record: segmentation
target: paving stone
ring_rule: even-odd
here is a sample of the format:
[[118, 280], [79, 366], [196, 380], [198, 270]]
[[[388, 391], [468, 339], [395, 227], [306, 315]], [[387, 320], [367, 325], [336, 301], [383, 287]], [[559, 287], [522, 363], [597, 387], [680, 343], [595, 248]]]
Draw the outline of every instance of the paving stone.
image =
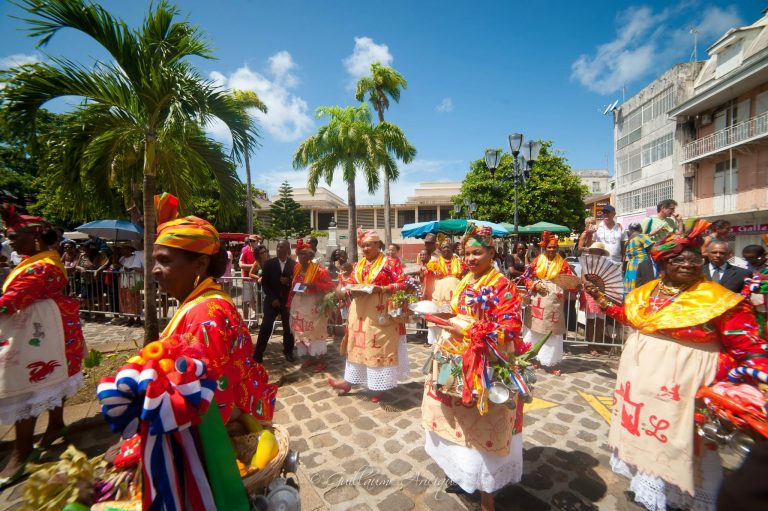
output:
[[579, 379], [573, 379], [570, 384], [577, 386], [581, 388], [588, 388], [591, 386], [589, 382]]
[[543, 425], [543, 429], [555, 435], [565, 435], [570, 429], [560, 424], [552, 423], [548, 423]]
[[403, 437], [406, 443], [411, 444], [416, 442], [424, 438], [424, 434], [421, 430], [417, 432], [415, 431], [410, 431], [406, 433]]
[[378, 505], [380, 510], [388, 510], [409, 511], [415, 507], [414, 502], [407, 496], [400, 492], [394, 492], [387, 496], [387, 497], [380, 501]]
[[599, 509], [595, 505], [585, 501], [569, 491], [562, 491], [553, 495], [551, 502], [557, 509], [577, 509], [585, 511]]
[[460, 499], [453, 495], [444, 492], [442, 488], [437, 490], [428, 492], [422, 496], [420, 509], [427, 509], [431, 511], [465, 511], [467, 507]]
[[318, 449], [331, 447], [339, 442], [330, 432], [326, 432], [315, 436], [311, 438], [311, 440], [313, 447]]
[[392, 454], [398, 453], [400, 452], [402, 448], [402, 444], [396, 440], [389, 440], [384, 443], [384, 447], [386, 451]]
[[291, 406], [301, 403], [303, 403], [304, 399], [304, 395], [296, 394], [281, 400], [286, 406]]
[[410, 421], [406, 419], [401, 419], [395, 423], [395, 426], [400, 429], [405, 429], [409, 427], [411, 425], [411, 421]]
[[339, 459], [343, 459], [347, 458], [353, 454], [354, 454], [355, 450], [349, 445], [344, 444], [330, 451], [333, 456]]
[[310, 409], [306, 405], [302, 404], [299, 404], [291, 407], [291, 412], [296, 420], [302, 421], [311, 417], [312, 413]]
[[585, 411], [585, 407], [579, 404], [570, 403], [567, 403], [563, 404], [564, 409], [565, 408], [569, 411], [575, 414], [577, 414], [581, 413]]
[[408, 457], [418, 462], [422, 462], [430, 458], [422, 446], [412, 450], [408, 452]]
[[305, 423], [305, 428], [310, 431], [321, 431], [328, 428], [328, 426], [325, 421], [319, 418], [313, 418]]
[[527, 487], [536, 490], [544, 490], [552, 487], [554, 483], [552, 481], [549, 476], [538, 471], [534, 472], [523, 472], [521, 483]]
[[597, 438], [597, 436], [589, 432], [582, 430], [577, 433], [577, 438], [586, 442], [594, 442]]
[[402, 476], [411, 471], [412, 465], [406, 461], [398, 459], [391, 462], [387, 467], [391, 473], [397, 476]]
[[547, 435], [540, 431], [535, 431], [531, 436], [532, 439], [541, 444], [546, 445], [551, 445], [555, 443], [555, 439]]
[[565, 413], [557, 413], [556, 416], [558, 419], [564, 422], [569, 423], [573, 421], [574, 417], [574, 415]]
[[324, 499], [331, 504], [341, 504], [354, 499], [359, 495], [360, 491], [357, 487], [351, 484], [341, 484], [341, 485], [332, 487], [332, 488], [323, 494]]
[[329, 413], [324, 416], [324, 420], [329, 424], [335, 424], [344, 420], [338, 413], [332, 412], [333, 413]]
[[580, 420], [580, 424], [589, 430], [593, 430], [597, 429], [600, 425], [600, 423], [595, 421], [588, 418], [584, 418]]
[[369, 447], [372, 443], [376, 441], [376, 437], [366, 432], [360, 432], [353, 436], [352, 441], [354, 443], [361, 448], [365, 448]]
[[361, 504], [357, 504], [351, 507], [347, 508], [347, 511], [373, 511], [373, 508], [368, 505], [369, 504], [362, 503]]
[[377, 423], [372, 420], [371, 418], [363, 416], [358, 418], [354, 421], [353, 426], [357, 429], [363, 430], [364, 431], [371, 430], [377, 427]]
[[581, 475], [569, 482], [569, 487], [588, 499], [590, 501], [595, 502], [600, 500], [605, 494], [607, 489], [605, 484], [602, 480], [598, 480], [584, 475]]

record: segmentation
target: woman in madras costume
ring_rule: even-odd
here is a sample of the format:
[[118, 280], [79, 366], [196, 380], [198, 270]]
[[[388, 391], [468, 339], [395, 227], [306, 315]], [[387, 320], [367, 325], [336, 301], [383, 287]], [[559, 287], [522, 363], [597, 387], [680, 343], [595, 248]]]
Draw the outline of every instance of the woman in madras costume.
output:
[[560, 371], [557, 367], [563, 357], [563, 335], [565, 331], [564, 313], [562, 304], [565, 299], [566, 291], [554, 283], [553, 279], [560, 275], [574, 275], [572, 269], [559, 253], [558, 237], [545, 231], [539, 244], [543, 252], [534, 259], [526, 269], [522, 279], [529, 292], [531, 302], [530, 307], [531, 311], [530, 326], [524, 330], [524, 341], [534, 345], [551, 332], [551, 336], [541, 348], [537, 356], [538, 362], [556, 376], [560, 375]]
[[[456, 287], [467, 270], [467, 266], [453, 251], [453, 243], [445, 235], [439, 234], [438, 239], [440, 257], [427, 262], [427, 270], [436, 278], [431, 300], [438, 306], [440, 312], [448, 312], [450, 308], [450, 302]], [[435, 344], [441, 332], [441, 327], [428, 323], [428, 344]]]
[[327, 352], [327, 317], [320, 309], [320, 305], [326, 293], [334, 289], [334, 285], [327, 270], [318, 263], [313, 261], [315, 251], [309, 243], [305, 243], [303, 239], [297, 239], [296, 250], [299, 264], [295, 265], [287, 306], [290, 312], [290, 327], [294, 335], [299, 357], [308, 357], [301, 367], [312, 368], [314, 372], [322, 372], [327, 366], [321, 357]]
[[350, 393], [352, 384], [363, 384], [374, 393], [371, 400], [377, 403], [380, 399], [378, 393], [396, 387], [398, 380], [408, 378], [409, 368], [404, 324], [395, 322], [387, 313], [387, 294], [406, 289], [407, 285], [402, 270], [402, 264], [381, 252], [380, 238], [375, 231], [358, 229], [358, 243], [364, 255], [357, 263], [353, 271], [354, 283], [348, 287], [352, 300], [348, 314], [346, 334], [340, 346], [340, 352], [347, 357], [344, 379], [341, 383], [329, 377], [328, 384], [342, 394]]
[[[425, 450], [459, 488], [449, 486], [449, 491], [481, 492], [482, 510], [492, 510], [494, 505], [492, 492], [521, 479], [523, 466], [522, 445], [523, 403], [518, 394], [514, 409], [506, 405], [489, 403], [486, 392], [481, 389], [476, 405], [472, 404], [474, 388], [464, 385], [462, 397], [456, 397], [442, 393], [435, 388], [432, 378], [427, 378], [422, 406], [422, 424], [426, 431]], [[478, 386], [484, 369], [475, 363], [489, 357], [491, 350], [503, 353], [523, 353], [526, 347], [520, 340], [520, 298], [514, 284], [492, 266], [494, 254], [490, 228], [470, 225], [464, 238], [465, 256], [469, 271], [459, 283], [451, 300], [451, 312], [456, 314], [444, 328], [434, 353], [458, 345], [468, 345], [462, 356], [463, 381], [476, 381]]]
[[670, 507], [699, 510], [714, 509], [722, 472], [716, 447], [694, 434], [695, 394], [700, 387], [724, 378], [732, 367], [749, 359], [751, 364], [764, 364], [766, 360], [765, 341], [759, 338], [754, 312], [743, 296], [733, 293], [716, 283], [705, 280], [702, 275], [701, 233], [709, 226], [708, 222], [699, 219], [686, 235], [674, 234], [658, 242], [649, 253], [660, 266], [662, 277], [637, 288], [626, 296], [623, 306], [611, 304], [594, 284], [586, 283], [585, 288], [611, 316], [634, 329], [624, 348], [618, 371], [609, 441], [613, 451], [611, 464], [614, 471], [631, 479], [630, 491], [634, 492], [636, 501], [650, 510], [664, 510]]
[[137, 430], [141, 438], [141, 458], [143, 462], [143, 509], [181, 510], [248, 510], [248, 501], [224, 424], [242, 412], [262, 419], [273, 401], [276, 388], [268, 384], [264, 367], [252, 360], [253, 344], [246, 325], [229, 295], [214, 281], [226, 270], [227, 256], [216, 229], [205, 220], [192, 216], [178, 218], [178, 200], [172, 195], [155, 196], [158, 224], [153, 254], [155, 262], [152, 272], [161, 288], [181, 304], [156, 342], [150, 343], [113, 378], [101, 380], [98, 393], [106, 420], [127, 439]]
[[[22, 256], [22, 260], [10, 273], [4, 283], [0, 302], [0, 424], [14, 424], [16, 439], [8, 462], [0, 474], [0, 486], [4, 487], [14, 483], [25, 475], [26, 463], [38, 459], [40, 452], [66, 433], [63, 416], [63, 403], [65, 398], [74, 395], [84, 382], [80, 371], [85, 347], [79, 316], [79, 300], [62, 294], [67, 282], [67, 273], [57, 252], [46, 248], [55, 242], [57, 235], [43, 218], [18, 214], [13, 205], [5, 205], [1, 212], [12, 248]], [[47, 428], [39, 444], [32, 446], [37, 417], [50, 409]]]

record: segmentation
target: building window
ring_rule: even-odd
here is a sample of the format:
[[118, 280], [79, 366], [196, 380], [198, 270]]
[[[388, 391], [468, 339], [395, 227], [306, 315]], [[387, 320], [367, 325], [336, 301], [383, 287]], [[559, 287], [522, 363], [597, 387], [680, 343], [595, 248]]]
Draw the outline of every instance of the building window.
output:
[[664, 115], [675, 106], [673, 87], [669, 87], [658, 94], [628, 114], [618, 123], [617, 144], [617, 149], [620, 149], [640, 139], [642, 133], [641, 129], [642, 125], [662, 115]]
[[684, 193], [683, 202], [692, 202], [695, 197], [695, 191], [694, 193], [695, 185], [695, 176], [689, 176], [684, 178]]
[[415, 210], [398, 210], [397, 217], [398, 221], [397, 222], [397, 227], [402, 228], [406, 224], [411, 223], [415, 223]]
[[629, 184], [640, 179], [642, 177], [641, 154], [640, 148], [617, 157], [617, 172], [619, 185]]
[[668, 180], [663, 182], [659, 183], [618, 195], [617, 200], [618, 206], [617, 208], [621, 214], [625, 214], [655, 206], [662, 200], [671, 199], [673, 192], [673, 180]]
[[643, 145], [641, 163], [642, 166], [646, 166], [665, 158], [672, 156], [673, 146], [673, 134], [670, 133]]
[[317, 221], [318, 223], [316, 227], [319, 230], [327, 230], [331, 221], [333, 221], [334, 217], [334, 212], [317, 212]]
[[601, 191], [600, 181], [593, 181], [592, 184], [592, 190], [591, 188], [592, 193], [600, 193]]
[[419, 222], [436, 221], [437, 219], [437, 210], [434, 208], [419, 208], [418, 212], [418, 216]]
[[738, 190], [738, 171], [736, 158], [732, 160], [727, 160], [717, 163], [715, 167], [714, 186], [714, 195], [716, 196], [730, 195], [735, 194]]

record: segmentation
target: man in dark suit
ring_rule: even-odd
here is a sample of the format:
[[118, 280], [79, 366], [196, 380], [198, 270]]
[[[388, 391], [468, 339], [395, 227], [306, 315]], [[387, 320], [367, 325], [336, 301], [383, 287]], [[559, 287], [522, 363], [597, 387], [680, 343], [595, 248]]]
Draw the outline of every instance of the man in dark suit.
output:
[[265, 293], [264, 314], [257, 340], [254, 353], [255, 360], [261, 363], [278, 314], [281, 316], [283, 335], [283, 351], [287, 362], [294, 362], [293, 350], [294, 346], [294, 338], [289, 325], [289, 312], [286, 306], [295, 263], [289, 256], [290, 252], [290, 243], [286, 240], [281, 240], [277, 246], [277, 256], [266, 261], [262, 269], [262, 287]]
[[657, 267], [651, 258], [647, 258], [640, 263], [637, 268], [636, 279], [636, 288], [641, 286], [655, 279], [659, 278]]
[[710, 263], [704, 266], [704, 275], [709, 281], [717, 282], [731, 291], [739, 294], [743, 288], [745, 278], [751, 277], [751, 273], [747, 270], [732, 265], [727, 262], [732, 255], [730, 247], [727, 242], [713, 241], [707, 248], [707, 253]]

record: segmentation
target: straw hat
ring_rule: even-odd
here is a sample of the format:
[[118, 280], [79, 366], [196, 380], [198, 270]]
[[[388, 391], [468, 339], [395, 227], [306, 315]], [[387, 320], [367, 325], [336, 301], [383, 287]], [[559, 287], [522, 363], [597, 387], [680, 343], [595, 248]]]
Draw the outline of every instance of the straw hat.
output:
[[610, 254], [606, 248], [605, 244], [601, 242], [593, 242], [589, 247], [587, 251], [593, 255], [605, 256], [609, 256]]

